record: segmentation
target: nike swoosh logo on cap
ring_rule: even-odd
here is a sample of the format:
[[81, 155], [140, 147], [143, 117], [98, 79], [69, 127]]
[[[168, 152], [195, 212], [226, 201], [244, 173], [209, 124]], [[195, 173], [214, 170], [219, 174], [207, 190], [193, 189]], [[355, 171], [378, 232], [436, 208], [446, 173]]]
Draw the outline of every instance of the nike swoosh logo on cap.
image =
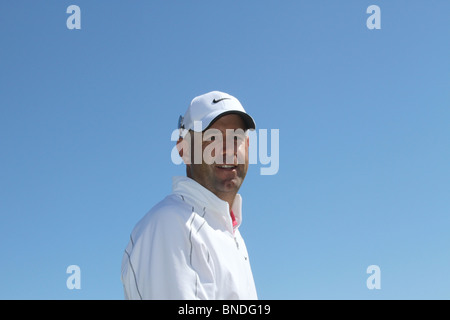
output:
[[217, 103], [223, 100], [227, 99], [231, 99], [232, 98], [224, 97], [226, 98], [217, 99], [219, 100], [215, 99], [214, 98], [213, 103]]

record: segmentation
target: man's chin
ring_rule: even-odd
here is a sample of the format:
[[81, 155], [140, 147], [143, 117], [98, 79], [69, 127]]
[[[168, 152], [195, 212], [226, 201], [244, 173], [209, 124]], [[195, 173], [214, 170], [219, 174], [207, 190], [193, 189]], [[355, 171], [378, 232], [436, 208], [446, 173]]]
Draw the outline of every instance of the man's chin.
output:
[[239, 177], [234, 177], [226, 179], [221, 179], [216, 182], [216, 188], [218, 189], [222, 192], [233, 192], [237, 193], [242, 183], [242, 179]]

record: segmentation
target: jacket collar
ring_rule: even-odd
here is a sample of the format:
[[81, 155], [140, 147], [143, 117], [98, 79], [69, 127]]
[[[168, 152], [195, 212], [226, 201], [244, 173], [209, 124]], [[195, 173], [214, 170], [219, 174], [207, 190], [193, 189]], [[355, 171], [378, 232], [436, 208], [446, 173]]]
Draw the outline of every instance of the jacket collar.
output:
[[[219, 220], [223, 221], [228, 229], [233, 230], [228, 202], [221, 199], [193, 179], [183, 176], [175, 176], [173, 179], [173, 193], [183, 196], [184, 200], [190, 203], [195, 207], [203, 207], [200, 209], [206, 208], [207, 211], [212, 211], [218, 215]], [[232, 207], [237, 223], [238, 228], [242, 222], [242, 198], [238, 193], [234, 200]]]

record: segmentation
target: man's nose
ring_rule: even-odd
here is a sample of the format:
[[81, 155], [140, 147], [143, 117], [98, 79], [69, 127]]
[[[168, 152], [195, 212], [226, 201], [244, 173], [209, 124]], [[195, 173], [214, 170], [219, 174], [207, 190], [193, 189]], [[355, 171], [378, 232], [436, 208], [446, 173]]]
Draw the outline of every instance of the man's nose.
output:
[[237, 156], [237, 147], [233, 137], [231, 137], [223, 140], [222, 155], [226, 164], [234, 164], [235, 157]]

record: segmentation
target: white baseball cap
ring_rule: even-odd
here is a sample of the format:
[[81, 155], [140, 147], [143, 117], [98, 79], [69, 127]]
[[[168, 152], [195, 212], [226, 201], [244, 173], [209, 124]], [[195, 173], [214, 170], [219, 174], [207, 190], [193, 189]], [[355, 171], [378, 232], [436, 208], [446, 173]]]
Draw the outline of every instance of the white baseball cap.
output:
[[252, 117], [248, 115], [238, 99], [226, 93], [218, 91], [213, 91], [208, 93], [198, 96], [193, 99], [184, 116], [180, 116], [178, 125], [179, 129], [199, 131], [200, 126], [194, 126], [194, 122], [201, 121], [201, 132], [205, 130], [220, 117], [229, 114], [237, 114], [242, 117], [248, 129], [253, 130], [257, 127]]

